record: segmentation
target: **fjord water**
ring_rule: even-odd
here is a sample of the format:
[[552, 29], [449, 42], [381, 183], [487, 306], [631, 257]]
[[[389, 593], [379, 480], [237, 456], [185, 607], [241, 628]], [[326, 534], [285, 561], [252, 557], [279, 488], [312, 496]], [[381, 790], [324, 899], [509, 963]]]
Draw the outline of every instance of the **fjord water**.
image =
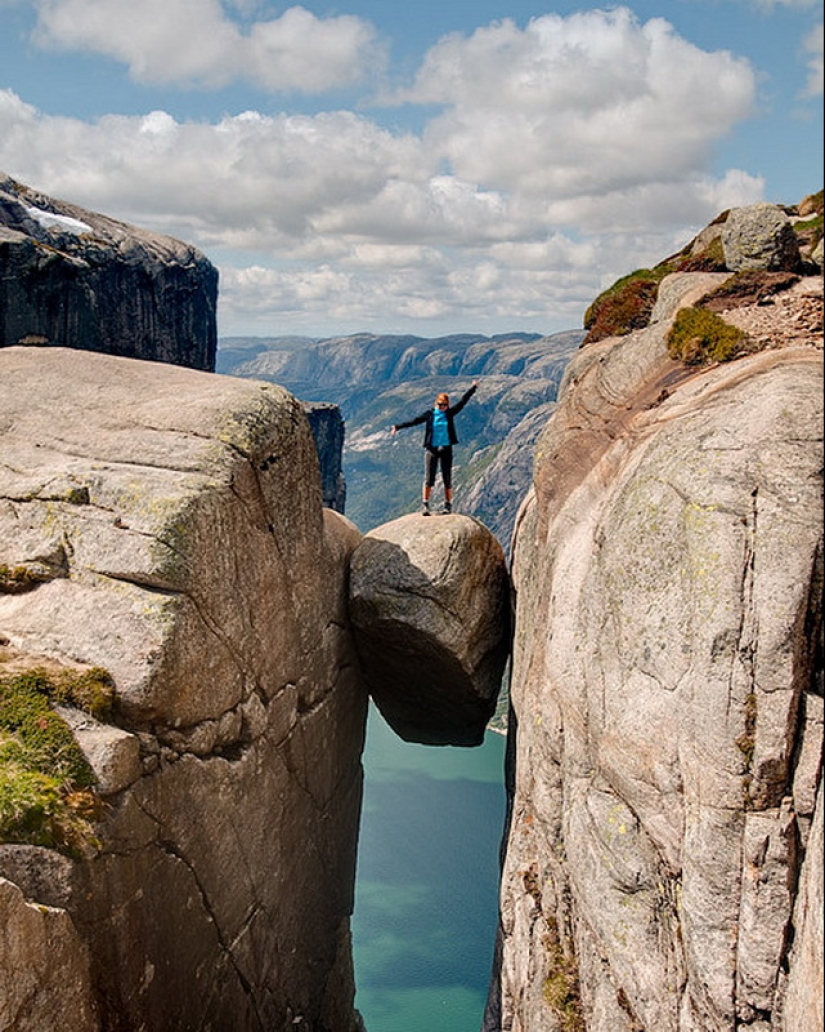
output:
[[353, 944], [357, 990], [356, 1003], [368, 1032], [478, 1032], [481, 1026], [491, 970], [497, 919], [500, 844], [506, 807], [503, 768], [506, 742], [502, 735], [489, 731], [478, 748], [429, 747], [402, 742], [371, 705], [364, 758], [365, 781], [353, 926]]

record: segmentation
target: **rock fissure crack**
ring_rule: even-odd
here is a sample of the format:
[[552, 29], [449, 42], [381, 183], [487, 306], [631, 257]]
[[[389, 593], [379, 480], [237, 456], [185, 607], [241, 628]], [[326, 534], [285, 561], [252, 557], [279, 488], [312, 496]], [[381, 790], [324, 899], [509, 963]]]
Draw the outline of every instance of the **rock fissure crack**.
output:
[[208, 607], [200, 602], [194, 594], [186, 592], [185, 596], [191, 603], [201, 621], [207, 629], [220, 643], [226, 651], [238, 673], [245, 680], [248, 673], [241, 655], [234, 643], [221, 629], [219, 624], [209, 612]]
[[377, 591], [374, 597], [385, 599], [392, 603], [412, 597], [418, 598], [437, 607], [441, 611], [447, 614], [454, 619], [459, 619], [459, 615], [455, 610], [451, 609], [439, 595], [436, 589], [432, 587], [405, 585], [403, 591]]
[[174, 588], [166, 581], [135, 573], [129, 574], [115, 572], [109, 569], [101, 569], [91, 566], [87, 568], [89, 572], [104, 579], [110, 580], [121, 583], [130, 584], [152, 594], [162, 595], [170, 598], [181, 597], [187, 597], [191, 599], [190, 595], [182, 589]]
[[213, 925], [221, 953], [227, 958], [244, 990], [247, 999], [251, 1004], [256, 1013], [259, 1027], [264, 1028], [259, 1010], [256, 995], [237, 961], [231, 944], [226, 941], [220, 921], [206, 891], [199, 878], [195, 865], [189, 861], [183, 851], [173, 842], [158, 837], [157, 845], [164, 853], [183, 864], [189, 872], [202, 904], [203, 910]]
[[[166, 462], [154, 462], [145, 459], [139, 462], [118, 459], [111, 457], [101, 458], [89, 452], [78, 450], [72, 447], [70, 443], [59, 437], [51, 438], [46, 442], [35, 441], [33, 447], [46, 451], [52, 451], [62, 456], [96, 463], [96, 473], [102, 473], [107, 469], [156, 470], [189, 475], [208, 476], [200, 465], [180, 466]], [[134, 433], [139, 428], [130, 428]]]

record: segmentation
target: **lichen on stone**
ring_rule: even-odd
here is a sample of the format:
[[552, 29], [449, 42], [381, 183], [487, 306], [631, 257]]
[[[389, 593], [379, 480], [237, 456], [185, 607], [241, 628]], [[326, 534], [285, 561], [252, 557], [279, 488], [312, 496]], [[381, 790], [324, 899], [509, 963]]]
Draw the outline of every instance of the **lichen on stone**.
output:
[[549, 970], [543, 985], [543, 999], [557, 1019], [561, 1032], [582, 1032], [586, 1029], [582, 1012], [578, 974], [574, 957], [565, 955], [555, 921], [547, 918], [548, 930], [542, 938]]
[[28, 566], [22, 564], [11, 567], [5, 564], [0, 564], [0, 594], [20, 594], [35, 588], [42, 579]]

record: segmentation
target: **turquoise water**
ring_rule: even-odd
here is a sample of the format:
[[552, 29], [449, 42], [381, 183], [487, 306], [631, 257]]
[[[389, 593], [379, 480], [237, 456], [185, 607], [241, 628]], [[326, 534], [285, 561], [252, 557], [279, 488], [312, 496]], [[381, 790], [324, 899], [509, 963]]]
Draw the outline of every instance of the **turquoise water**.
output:
[[498, 857], [506, 804], [503, 777], [505, 737], [488, 731], [483, 745], [473, 749], [417, 746], [400, 740], [371, 706], [364, 759], [365, 783], [353, 927], [357, 1003], [368, 1032], [479, 1032], [487, 994], [497, 921], [499, 868]]

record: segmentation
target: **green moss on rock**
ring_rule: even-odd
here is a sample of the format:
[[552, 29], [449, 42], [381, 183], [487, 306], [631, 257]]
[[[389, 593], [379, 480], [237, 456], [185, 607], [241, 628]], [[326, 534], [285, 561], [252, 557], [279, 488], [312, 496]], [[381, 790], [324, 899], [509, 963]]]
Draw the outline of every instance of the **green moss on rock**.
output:
[[0, 594], [19, 594], [28, 591], [37, 586], [43, 579], [25, 565], [11, 567], [5, 564], [0, 564]]
[[0, 841], [31, 844], [58, 849], [70, 855], [78, 855], [95, 842], [91, 822], [98, 810], [98, 800], [93, 791], [95, 777], [68, 725], [53, 709], [54, 705], [73, 704], [102, 717], [111, 709], [113, 692], [110, 677], [99, 668], [76, 672], [67, 670], [52, 674], [41, 667], [24, 672], [0, 675]]
[[89, 713], [98, 720], [106, 720], [111, 714], [114, 702], [114, 687], [111, 677], [107, 671], [99, 666], [76, 671], [65, 671], [50, 676], [49, 682], [51, 686], [50, 696], [56, 703], [73, 705]]
[[63, 806], [58, 780], [14, 763], [12, 758], [16, 752], [15, 743], [0, 740], [0, 841], [54, 847], [56, 838], [55, 831]]
[[685, 308], [678, 313], [667, 339], [668, 351], [671, 357], [688, 365], [700, 365], [728, 361], [742, 354], [747, 349], [748, 337], [744, 332], [726, 322], [714, 313], [698, 308]]
[[723, 246], [721, 236], [712, 239], [703, 250], [686, 258], [677, 265], [675, 271], [682, 272], [722, 272], [727, 271]]
[[543, 999], [552, 1012], [562, 1032], [584, 1032], [585, 1026], [582, 1010], [578, 975], [574, 957], [565, 957], [560, 941], [558, 930], [553, 921], [548, 920], [548, 931], [543, 938], [550, 972], [543, 983]]

